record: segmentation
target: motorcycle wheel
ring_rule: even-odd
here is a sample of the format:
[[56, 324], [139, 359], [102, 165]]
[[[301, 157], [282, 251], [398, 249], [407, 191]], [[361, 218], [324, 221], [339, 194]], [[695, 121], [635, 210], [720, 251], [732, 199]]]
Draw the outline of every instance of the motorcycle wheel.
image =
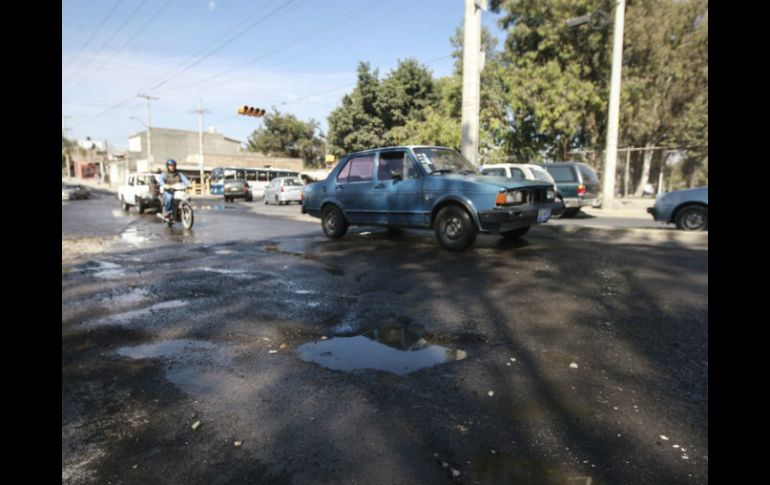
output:
[[181, 215], [181, 220], [182, 224], [185, 229], [190, 229], [193, 225], [194, 221], [194, 217], [193, 210], [190, 204], [186, 202], [184, 202], [179, 206], [179, 210]]

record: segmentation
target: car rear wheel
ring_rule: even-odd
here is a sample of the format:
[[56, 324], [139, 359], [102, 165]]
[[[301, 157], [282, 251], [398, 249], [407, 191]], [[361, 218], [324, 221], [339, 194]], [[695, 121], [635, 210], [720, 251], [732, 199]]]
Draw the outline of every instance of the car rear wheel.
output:
[[516, 229], [508, 231], [501, 232], [502, 236], [507, 239], [515, 239], [523, 236], [529, 231], [531, 226], [527, 226], [525, 227]]
[[582, 209], [578, 207], [579, 208], [572, 208], [564, 209], [560, 217], [563, 218], [567, 218], [576, 216], [580, 211]]
[[475, 241], [477, 234], [477, 230], [469, 214], [462, 208], [455, 206], [447, 206], [440, 210], [435, 220], [434, 227], [434, 231], [439, 244], [445, 249], [453, 251], [462, 251]]
[[708, 214], [707, 209], [699, 206], [691, 206], [682, 208], [678, 211], [675, 222], [678, 229], [689, 231], [707, 230], [708, 226]]
[[348, 228], [348, 224], [339, 208], [334, 205], [330, 204], [323, 208], [322, 215], [322, 227], [326, 235], [331, 238], [340, 238], [345, 234]]

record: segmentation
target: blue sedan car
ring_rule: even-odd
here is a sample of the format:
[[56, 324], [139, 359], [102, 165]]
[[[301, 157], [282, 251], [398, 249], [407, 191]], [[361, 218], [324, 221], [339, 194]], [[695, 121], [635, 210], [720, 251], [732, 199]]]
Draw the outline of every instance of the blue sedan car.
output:
[[656, 221], [676, 224], [678, 229], [691, 231], [708, 229], [708, 187], [700, 187], [669, 192], [658, 196], [653, 207], [646, 209]]
[[310, 184], [304, 187], [302, 212], [321, 219], [324, 232], [330, 238], [341, 238], [350, 225], [371, 225], [398, 228], [432, 228], [440, 245], [449, 250], [462, 251], [474, 242], [478, 232], [498, 233], [507, 238], [516, 238], [525, 234], [532, 225], [547, 222], [553, 210], [562, 210], [564, 205], [555, 200], [553, 184], [540, 181], [515, 181], [511, 178], [482, 175], [476, 167], [455, 150], [443, 147], [421, 146], [379, 148], [355, 153], [344, 156], [325, 181]]

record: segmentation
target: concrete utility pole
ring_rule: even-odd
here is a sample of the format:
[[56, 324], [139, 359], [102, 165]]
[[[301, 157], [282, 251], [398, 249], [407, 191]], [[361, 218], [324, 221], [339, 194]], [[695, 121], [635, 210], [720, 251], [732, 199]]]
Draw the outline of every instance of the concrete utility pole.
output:
[[203, 144], [203, 134], [202, 130], [203, 122], [203, 114], [209, 111], [202, 109], [202, 102], [199, 97], [199, 106], [197, 110], [193, 111], [199, 114], [199, 150], [198, 163], [200, 172], [200, 176], [201, 192], [203, 191], [204, 173], [204, 167]]
[[615, 175], [616, 171], [620, 92], [621, 82], [622, 57], [624, 22], [625, 0], [617, 0], [616, 5], [613, 38], [613, 45], [611, 79], [606, 150], [605, 161], [603, 173], [603, 206], [611, 210], [614, 204], [615, 192]]
[[481, 10], [487, 10], [487, 0], [465, 0], [464, 42], [463, 51], [463, 78], [462, 101], [462, 118], [461, 125], [462, 129], [461, 148], [462, 154], [474, 164], [478, 166], [480, 85], [480, 75], [482, 58], [481, 54]]
[[156, 100], [160, 98], [150, 96], [145, 94], [138, 94], [138, 97], [145, 98], [147, 99], [147, 107], [148, 115], [147, 130], [148, 160], [148, 164], [151, 169], [153, 162], [153, 160], [151, 145], [151, 98]]

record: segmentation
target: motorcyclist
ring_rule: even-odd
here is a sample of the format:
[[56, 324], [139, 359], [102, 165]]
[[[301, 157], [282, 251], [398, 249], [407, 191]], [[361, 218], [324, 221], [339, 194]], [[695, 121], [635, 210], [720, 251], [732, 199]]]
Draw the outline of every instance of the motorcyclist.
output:
[[190, 182], [181, 172], [176, 171], [176, 161], [170, 158], [166, 163], [167, 171], [160, 175], [160, 182], [163, 195], [163, 218], [166, 219], [170, 218], [173, 208], [173, 192], [164, 190], [164, 186], [168, 186], [180, 183], [184, 184], [185, 188], [189, 187]]

